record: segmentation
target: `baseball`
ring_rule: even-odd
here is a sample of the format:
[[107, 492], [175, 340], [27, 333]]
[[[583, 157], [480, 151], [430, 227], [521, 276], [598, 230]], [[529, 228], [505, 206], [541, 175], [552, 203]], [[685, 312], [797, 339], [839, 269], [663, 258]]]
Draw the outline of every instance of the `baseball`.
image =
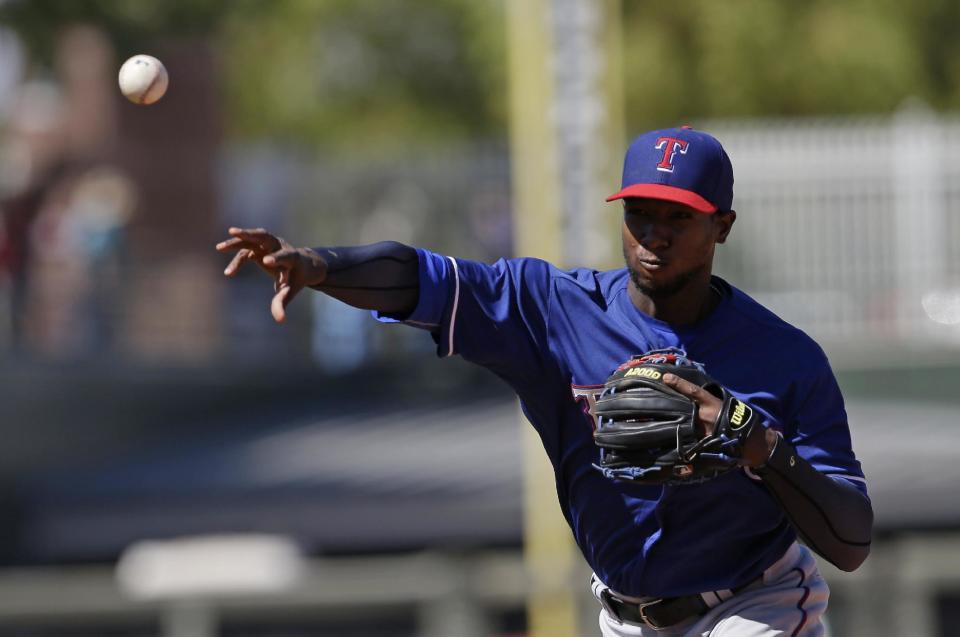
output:
[[148, 105], [156, 102], [164, 96], [168, 86], [168, 74], [162, 62], [155, 57], [141, 54], [129, 58], [121, 67], [119, 73], [119, 84], [121, 91], [125, 97], [135, 104]]

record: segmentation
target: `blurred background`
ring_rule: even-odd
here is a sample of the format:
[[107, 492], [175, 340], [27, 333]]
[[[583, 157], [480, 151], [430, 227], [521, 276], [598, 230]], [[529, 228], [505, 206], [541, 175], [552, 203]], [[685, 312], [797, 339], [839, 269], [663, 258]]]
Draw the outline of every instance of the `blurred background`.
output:
[[[832, 635], [960, 636], [960, 464], [956, 459], [960, 356], [960, 4], [944, 0], [905, 3], [843, 0], [666, 3], [635, 0], [1, 0], [0, 20], [0, 636], [495, 636], [596, 634], [596, 604], [588, 594], [586, 567], [565, 541], [549, 474], [525, 458], [531, 446], [511, 392], [496, 378], [459, 360], [439, 360], [427, 333], [375, 323], [368, 314], [306, 292], [294, 302], [287, 325], [274, 325], [269, 313], [270, 283], [254, 268], [227, 282], [215, 246], [229, 226], [266, 227], [300, 245], [345, 245], [392, 239], [484, 262], [519, 254], [545, 257], [565, 266], [618, 267], [620, 207], [602, 198], [618, 189], [621, 155], [631, 137], [652, 128], [689, 123], [721, 139], [735, 165], [736, 230], [719, 252], [717, 272], [817, 338], [830, 358], [846, 395], [854, 442], [869, 481], [878, 522], [871, 559], [853, 575], [822, 566], [834, 592], [828, 614]], [[172, 78], [167, 96], [148, 108], [127, 103], [116, 88], [119, 65], [136, 52], [160, 57]], [[536, 618], [550, 603], [563, 609], [562, 629]]]

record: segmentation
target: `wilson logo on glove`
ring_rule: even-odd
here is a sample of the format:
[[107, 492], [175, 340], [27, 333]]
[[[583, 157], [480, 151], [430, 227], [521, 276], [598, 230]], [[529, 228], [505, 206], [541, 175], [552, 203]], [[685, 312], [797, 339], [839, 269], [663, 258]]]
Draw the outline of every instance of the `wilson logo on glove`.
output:
[[753, 412], [750, 407], [738, 399], [733, 399], [730, 405], [731, 411], [729, 415], [729, 419], [731, 424], [731, 429], [737, 430], [752, 418]]

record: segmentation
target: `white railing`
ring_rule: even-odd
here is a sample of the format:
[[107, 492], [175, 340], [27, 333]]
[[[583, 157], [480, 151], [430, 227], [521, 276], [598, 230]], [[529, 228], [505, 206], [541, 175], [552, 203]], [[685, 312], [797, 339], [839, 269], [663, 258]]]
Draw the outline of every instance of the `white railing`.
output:
[[[914, 105], [891, 117], [717, 121], [698, 124], [721, 139], [734, 162], [737, 223], [728, 243], [718, 249], [717, 272], [819, 340], [828, 351], [854, 364], [875, 364], [862, 354], [894, 348], [956, 358], [960, 347], [960, 117], [937, 115]], [[509, 173], [504, 149], [471, 147], [436, 161], [411, 159], [401, 169], [392, 164], [320, 165], [300, 158], [293, 182], [278, 186], [273, 209], [258, 199], [233, 197], [239, 201], [257, 201], [246, 220], [228, 195], [229, 223], [262, 223], [263, 210], [285, 210], [288, 217], [299, 215], [284, 193], [294, 192], [310, 211], [296, 235], [310, 241], [366, 242], [390, 238], [409, 241], [460, 256], [490, 260], [509, 251]], [[206, 258], [178, 259], [176, 269], [153, 264], [124, 269], [131, 282], [109, 308], [99, 307], [114, 323], [118, 355], [153, 360], [209, 361], [225, 351], [222, 345], [237, 339], [275, 349], [277, 337], [264, 306], [269, 286], [260, 281], [224, 283], [218, 274], [224, 260], [211, 252]], [[82, 338], [96, 317], [65, 321], [68, 344], [53, 338], [24, 344], [32, 351], [81, 356], [87, 351], [102, 352], [103, 347]], [[0, 282], [0, 351], [10, 348], [9, 292]], [[233, 169], [223, 187], [227, 195], [252, 179], [243, 170]], [[307, 354], [311, 348], [301, 342], [308, 330], [286, 332], [290, 351]], [[328, 226], [347, 217], [352, 227], [372, 229], [370, 233]], [[328, 211], [358, 210], [355, 214], [317, 214], [317, 201]], [[310, 311], [299, 301], [294, 321]], [[368, 342], [370, 356], [376, 356], [380, 345]], [[46, 312], [45, 326], [61, 314]], [[174, 310], [189, 300], [190, 312]], [[73, 297], [53, 295], [60, 305]], [[139, 297], [129, 290], [149, 290]]]
[[786, 318], [814, 335], [827, 347], [855, 349], [870, 344], [901, 348], [960, 347], [960, 181], [960, 119], [937, 116], [918, 106], [910, 106], [891, 118], [824, 119], [715, 122], [705, 126], [724, 143], [734, 164], [737, 223], [728, 244], [718, 250], [717, 271]]
[[[488, 637], [507, 634], [496, 627], [504, 613], [521, 613], [530, 596], [562, 593], [574, 596], [580, 635], [597, 635], [596, 618], [600, 608], [585, 585], [590, 575], [580, 563], [570, 578], [555, 582], [550, 590], [540, 590], [526, 571], [519, 551], [507, 550], [452, 554], [435, 551], [396, 556], [313, 558], [307, 561], [298, 585], [287, 591], [267, 594], [195, 595], [148, 600], [133, 598], [121, 588], [111, 565], [15, 568], [0, 568], [0, 632], [6, 634], [74, 635], [81, 627], [85, 634], [112, 634], [124, 629], [169, 637], [210, 637], [222, 633], [222, 625], [251, 626], [244, 634], [278, 634], [300, 635], [367, 634], [377, 626], [383, 634], [413, 634], [419, 637]], [[955, 533], [938, 533], [876, 539], [870, 558], [856, 573], [842, 573], [819, 559], [820, 569], [830, 584], [829, 635], [851, 637], [898, 635], [933, 637], [954, 633], [937, 624], [938, 607], [960, 587], [960, 537]]]

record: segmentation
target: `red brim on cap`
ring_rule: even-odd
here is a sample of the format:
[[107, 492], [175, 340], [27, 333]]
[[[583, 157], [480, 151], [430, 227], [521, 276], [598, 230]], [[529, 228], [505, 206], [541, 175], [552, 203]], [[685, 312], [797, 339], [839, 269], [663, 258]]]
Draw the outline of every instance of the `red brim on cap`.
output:
[[696, 193], [691, 191], [671, 186], [659, 184], [633, 184], [608, 197], [605, 201], [610, 202], [618, 199], [631, 198], [648, 198], [676, 202], [687, 206], [699, 212], [708, 214], [717, 212], [717, 207]]

